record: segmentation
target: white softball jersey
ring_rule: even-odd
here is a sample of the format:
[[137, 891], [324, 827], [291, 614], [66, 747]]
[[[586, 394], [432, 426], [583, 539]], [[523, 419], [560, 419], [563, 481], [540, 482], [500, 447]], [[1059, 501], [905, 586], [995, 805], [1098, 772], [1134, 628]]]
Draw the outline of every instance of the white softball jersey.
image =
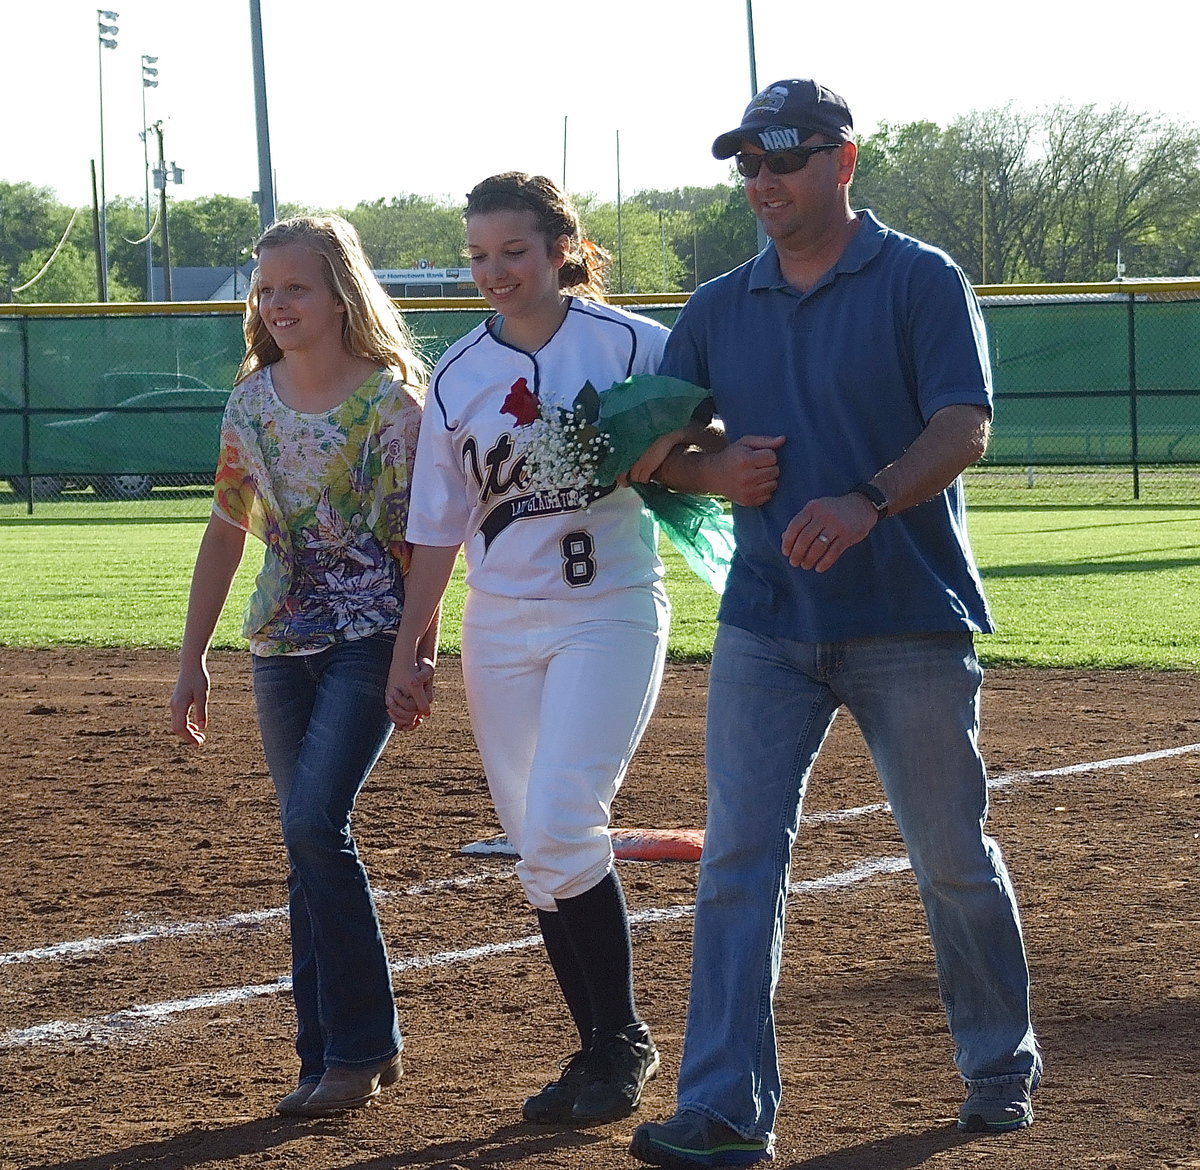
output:
[[485, 322], [450, 347], [435, 367], [420, 428], [406, 536], [411, 543], [439, 546], [464, 545], [469, 587], [498, 596], [543, 599], [584, 598], [657, 581], [664, 573], [657, 551], [657, 526], [628, 487], [535, 492], [521, 486], [524, 459], [515, 453], [516, 418], [500, 411], [512, 387], [522, 378], [544, 405], [569, 406], [587, 381], [600, 393], [631, 375], [656, 372], [668, 334], [664, 325], [611, 306], [573, 297], [561, 327], [532, 355], [495, 338]]

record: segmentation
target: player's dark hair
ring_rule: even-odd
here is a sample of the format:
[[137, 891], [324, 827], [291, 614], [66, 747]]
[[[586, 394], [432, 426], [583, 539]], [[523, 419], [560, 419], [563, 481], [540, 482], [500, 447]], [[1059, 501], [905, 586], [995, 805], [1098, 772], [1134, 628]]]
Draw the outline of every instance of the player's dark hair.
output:
[[566, 260], [559, 272], [559, 286], [562, 291], [600, 301], [605, 300], [605, 277], [613, 259], [608, 252], [583, 236], [579, 216], [571, 200], [548, 177], [513, 171], [492, 176], [478, 183], [467, 196], [466, 217], [497, 211], [529, 211], [534, 214], [538, 231], [544, 235], [548, 248], [564, 235], [568, 240]]

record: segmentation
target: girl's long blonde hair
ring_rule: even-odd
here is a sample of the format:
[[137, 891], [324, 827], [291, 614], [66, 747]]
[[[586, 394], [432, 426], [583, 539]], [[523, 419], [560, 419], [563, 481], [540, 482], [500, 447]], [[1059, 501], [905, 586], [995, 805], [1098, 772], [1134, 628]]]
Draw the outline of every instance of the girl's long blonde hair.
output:
[[612, 258], [607, 251], [583, 237], [579, 215], [570, 199], [548, 177], [513, 171], [492, 176], [478, 183], [467, 196], [465, 218], [496, 211], [529, 211], [534, 214], [538, 230], [545, 236], [548, 249], [559, 237], [566, 236], [568, 240], [566, 261], [559, 272], [559, 287], [562, 291], [601, 302], [605, 300], [606, 277]]
[[[419, 390], [426, 382], [427, 370], [403, 317], [377, 281], [353, 225], [337, 215], [295, 217], [275, 223], [263, 233], [253, 249], [256, 259], [265, 248], [295, 245], [308, 249], [322, 258], [329, 290], [345, 306], [342, 322], [342, 341], [349, 353], [398, 370], [408, 387]], [[259, 310], [259, 273], [256, 269], [247, 299], [244, 321], [246, 352], [235, 378], [238, 383], [252, 373], [280, 359], [283, 354], [269, 332]]]

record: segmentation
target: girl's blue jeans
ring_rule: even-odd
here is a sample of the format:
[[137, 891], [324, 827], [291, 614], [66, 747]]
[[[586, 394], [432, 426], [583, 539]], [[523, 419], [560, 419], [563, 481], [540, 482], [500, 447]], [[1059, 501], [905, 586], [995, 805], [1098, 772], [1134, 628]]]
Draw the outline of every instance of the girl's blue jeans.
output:
[[720, 626], [711, 669], [707, 732], [708, 815], [696, 910], [691, 994], [678, 1104], [721, 1121], [744, 1135], [771, 1141], [781, 1093], [773, 1002], [780, 969], [792, 849], [811, 767], [840, 705], [845, 705], [862, 730], [908, 852], [934, 944], [940, 989], [953, 1037], [957, 1067], [967, 1083], [1017, 1081], [1039, 1074], [1040, 1059], [1031, 1024], [1028, 969], [1015, 897], [999, 848], [983, 831], [987, 813], [986, 772], [977, 746], [981, 673], [969, 632], [872, 638], [828, 644], [798, 642]]
[[356, 798], [394, 728], [385, 708], [384, 691], [394, 642], [389, 635], [377, 636], [338, 644], [312, 655], [254, 656], [253, 683], [266, 758], [279, 801], [283, 836], [290, 864], [288, 883], [300, 1081], [319, 1079], [327, 1067], [355, 1067], [387, 1060], [402, 1047], [386, 952], [366, 872], [359, 856], [349, 823]]

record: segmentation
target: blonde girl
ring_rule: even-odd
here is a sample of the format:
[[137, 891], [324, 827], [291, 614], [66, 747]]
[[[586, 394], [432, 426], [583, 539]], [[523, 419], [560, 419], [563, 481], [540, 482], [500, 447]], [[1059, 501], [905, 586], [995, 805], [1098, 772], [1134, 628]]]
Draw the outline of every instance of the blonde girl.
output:
[[[205, 742], [210, 681], [205, 656], [250, 534], [265, 544], [265, 557], [243, 626], [250, 643], [258, 724], [278, 800], [288, 861], [293, 993], [297, 1016], [298, 1086], [277, 1104], [279, 1114], [319, 1116], [365, 1105], [400, 1077], [402, 1043], [376, 909], [349, 825], [353, 806], [394, 725], [385, 705], [385, 680], [402, 611], [409, 550], [403, 538], [425, 373], [402, 319], [374, 277], [353, 227], [338, 216], [305, 216], [272, 225], [255, 246], [258, 263], [245, 314], [246, 352], [225, 412], [213, 507], [194, 570], [172, 709], [173, 732], [190, 745]], [[431, 612], [417, 640], [421, 658], [434, 659], [438, 616]]]

